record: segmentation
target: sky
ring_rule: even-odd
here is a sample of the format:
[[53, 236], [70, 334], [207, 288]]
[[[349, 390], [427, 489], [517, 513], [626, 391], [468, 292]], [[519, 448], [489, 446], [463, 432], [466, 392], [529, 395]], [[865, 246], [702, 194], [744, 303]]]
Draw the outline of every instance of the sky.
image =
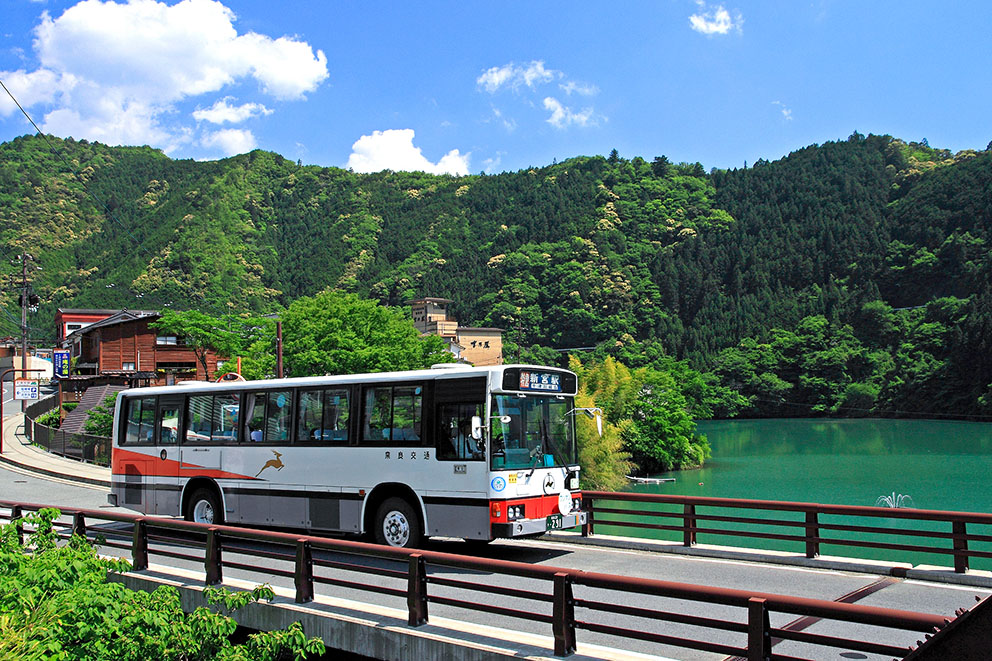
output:
[[[987, 0], [780, 0], [748, 1], [668, 0], [607, 2], [510, 0], [496, 2], [343, 0], [276, 2], [269, 0], [0, 0], [0, 80], [45, 133], [118, 145], [150, 145], [175, 158], [216, 159], [260, 148], [306, 164], [350, 168], [357, 172], [413, 170], [460, 175], [518, 170], [582, 155], [667, 156], [672, 162], [701, 162], [705, 168], [737, 168], [760, 159], [774, 160], [806, 145], [844, 139], [853, 132], [887, 134], [952, 150], [984, 149], [992, 139], [992, 3]], [[0, 88], [0, 141], [36, 132], [8, 95]]]

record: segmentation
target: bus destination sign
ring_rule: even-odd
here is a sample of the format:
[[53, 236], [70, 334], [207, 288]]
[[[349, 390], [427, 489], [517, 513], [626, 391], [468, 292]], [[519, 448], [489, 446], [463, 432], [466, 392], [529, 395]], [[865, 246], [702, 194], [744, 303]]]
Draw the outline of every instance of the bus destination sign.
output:
[[528, 371], [520, 371], [519, 386], [520, 390], [555, 392], [561, 392], [561, 384], [560, 375], [552, 373]]

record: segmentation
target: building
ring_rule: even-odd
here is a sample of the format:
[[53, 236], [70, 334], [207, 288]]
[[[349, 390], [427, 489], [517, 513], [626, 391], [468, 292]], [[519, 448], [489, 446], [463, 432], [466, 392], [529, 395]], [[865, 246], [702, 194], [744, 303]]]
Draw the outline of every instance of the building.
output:
[[447, 307], [452, 301], [444, 298], [427, 297], [408, 301], [415, 327], [424, 335], [437, 335], [449, 341], [450, 346], [449, 350], [462, 362], [467, 362], [477, 366], [499, 365], [503, 364], [502, 349], [502, 329], [459, 326], [457, 320], [448, 312]]
[[161, 315], [155, 311], [120, 310], [101, 320], [93, 322], [68, 334], [63, 342], [71, 351], [75, 376], [109, 376], [118, 377], [126, 381], [145, 380], [151, 385], [166, 385], [185, 380], [206, 380], [212, 378], [218, 367], [218, 357], [212, 350], [205, 351], [206, 370], [193, 349], [184, 345], [183, 338], [164, 334], [149, 326]]
[[55, 319], [58, 341], [61, 344], [69, 334], [121, 312], [117, 309], [64, 309], [60, 308], [56, 310]]

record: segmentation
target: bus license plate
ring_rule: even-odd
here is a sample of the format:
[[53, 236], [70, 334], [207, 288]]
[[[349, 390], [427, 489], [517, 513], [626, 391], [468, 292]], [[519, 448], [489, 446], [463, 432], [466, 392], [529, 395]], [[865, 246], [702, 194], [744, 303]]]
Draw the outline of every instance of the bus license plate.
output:
[[546, 522], [546, 530], [563, 529], [563, 515], [559, 514], [557, 515], [552, 515], [547, 517]]

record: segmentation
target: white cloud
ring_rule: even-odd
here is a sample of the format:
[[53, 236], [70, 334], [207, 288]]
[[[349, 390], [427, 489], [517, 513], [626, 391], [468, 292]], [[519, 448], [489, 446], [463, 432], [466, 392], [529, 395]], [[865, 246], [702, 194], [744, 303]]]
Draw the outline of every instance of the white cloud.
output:
[[[26, 108], [39, 103], [49, 103], [54, 100], [56, 93], [56, 85], [58, 81], [58, 74], [46, 68], [27, 73], [24, 69], [11, 72], [3, 72], [0, 76], [12, 95]], [[0, 94], [0, 117], [5, 117], [17, 111], [17, 107], [8, 94]]]
[[494, 119], [503, 125], [506, 130], [511, 133], [516, 129], [517, 125], [516, 121], [512, 118], [504, 116], [503, 112], [499, 108], [493, 107], [492, 110]]
[[515, 90], [523, 86], [533, 89], [538, 85], [550, 82], [563, 76], [562, 72], [544, 68], [544, 62], [535, 60], [526, 65], [517, 65], [512, 62], [501, 67], [492, 67], [477, 78], [476, 85], [491, 93], [496, 93], [500, 88], [509, 87]]
[[[113, 144], [151, 144], [167, 148], [189, 142], [190, 126], [176, 125], [175, 104], [187, 98], [218, 92], [226, 86], [253, 79], [264, 93], [281, 100], [300, 99], [317, 88], [328, 76], [325, 53], [294, 37], [273, 38], [252, 32], [239, 35], [234, 25], [235, 14], [218, 0], [184, 0], [171, 5], [155, 0], [130, 0], [125, 4], [110, 0], [83, 0], [54, 19], [46, 10], [35, 30], [33, 47], [40, 64], [39, 70], [22, 75], [27, 80], [18, 91], [29, 105], [44, 105], [47, 112], [42, 123], [44, 130], [62, 135], [71, 126], [76, 138], [98, 139]], [[9, 114], [9, 107], [0, 105], [0, 114]], [[12, 73], [0, 72], [6, 80]]]
[[699, 8], [700, 12], [689, 17], [689, 22], [692, 29], [706, 35], [718, 34], [723, 35], [727, 34], [732, 30], [741, 33], [744, 20], [741, 12], [735, 10], [733, 17], [722, 4], [711, 8], [707, 6], [704, 0], [697, 0], [696, 4]]
[[257, 141], [250, 130], [232, 128], [219, 130], [205, 134], [200, 141], [200, 145], [210, 148], [219, 148], [225, 157], [248, 152], [257, 147]]
[[221, 124], [225, 122], [238, 123], [259, 115], [271, 115], [273, 111], [258, 103], [246, 103], [239, 106], [233, 106], [229, 104], [234, 97], [226, 97], [215, 102], [210, 109], [198, 109], [191, 114], [198, 121], [205, 121], [216, 124]]
[[543, 102], [544, 108], [551, 111], [551, 115], [546, 121], [557, 128], [565, 128], [571, 125], [586, 126], [599, 124], [595, 118], [591, 107], [585, 108], [581, 111], [575, 112], [570, 108], [565, 106], [555, 98], [551, 97], [546, 97]]
[[574, 93], [584, 96], [592, 96], [599, 93], [599, 88], [594, 85], [574, 82], [576, 81], [569, 81], [559, 85], [559, 88], [563, 90], [568, 96]]
[[792, 121], [792, 110], [786, 107], [782, 102], [778, 101], [773, 101], [771, 105], [775, 105], [779, 107], [784, 118], [789, 121]]
[[413, 143], [415, 133], [413, 129], [392, 129], [380, 131], [374, 131], [372, 135], [364, 135], [354, 143], [346, 166], [356, 172], [363, 173], [377, 172], [388, 169], [395, 171], [421, 171], [434, 174], [451, 174], [460, 176], [469, 174], [469, 154], [461, 154], [458, 149], [453, 149], [443, 156], [437, 164], [430, 162]]

